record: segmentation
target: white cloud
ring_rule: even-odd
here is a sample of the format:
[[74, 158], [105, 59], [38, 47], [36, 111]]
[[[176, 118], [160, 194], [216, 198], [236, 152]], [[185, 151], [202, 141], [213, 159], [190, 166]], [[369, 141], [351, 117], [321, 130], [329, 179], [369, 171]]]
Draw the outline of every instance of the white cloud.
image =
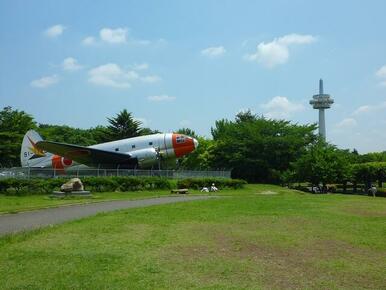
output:
[[375, 104], [368, 104], [358, 107], [353, 113], [348, 116], [343, 116], [340, 122], [337, 122], [331, 129], [331, 140], [341, 148], [356, 148], [361, 153], [380, 151], [386, 150], [386, 135], [382, 133], [382, 129], [385, 125], [386, 107], [386, 100], [384, 100]]
[[176, 97], [167, 95], [157, 95], [153, 96], [149, 96], [147, 99], [150, 101], [157, 102], [169, 101], [173, 101], [177, 98]]
[[357, 125], [357, 121], [353, 118], [346, 118], [344, 119], [340, 122], [336, 124], [336, 126], [337, 128], [346, 129], [354, 127]]
[[125, 27], [111, 28], [105, 27], [99, 30], [99, 37], [89, 36], [83, 39], [82, 42], [83, 45], [90, 46], [102, 43], [117, 44], [126, 44], [140, 46], [144, 46], [152, 44], [155, 46], [162, 46], [168, 43], [167, 41], [161, 38], [161, 39], [152, 42], [152, 41], [144, 39], [137, 39], [130, 36], [130, 29]]
[[386, 65], [383, 66], [379, 69], [378, 70], [377, 69], [376, 76], [380, 78], [385, 78], [386, 80]]
[[168, 41], [166, 39], [162, 38], [159, 39], [154, 43], [158, 46], [164, 46], [168, 44]]
[[130, 43], [136, 45], [150, 45], [151, 43], [151, 41], [150, 40], [140, 39], [132, 39], [134, 38], [130, 39]]
[[367, 113], [373, 110], [373, 107], [369, 105], [365, 105], [361, 106], [352, 113], [352, 115], [360, 115], [364, 113]]
[[208, 57], [215, 58], [215, 57], [219, 57], [225, 54], [226, 51], [224, 47], [223, 46], [219, 46], [217, 47], [209, 47], [205, 49], [201, 50], [201, 54]]
[[149, 68], [149, 65], [146, 63], [143, 63], [139, 64], [135, 64], [131, 67], [135, 70], [145, 70]]
[[63, 33], [66, 28], [65, 26], [59, 24], [48, 28], [49, 29], [46, 29], [44, 33], [47, 37], [54, 38], [59, 36]]
[[96, 41], [94, 37], [90, 36], [87, 37], [82, 40], [82, 44], [87, 46], [88, 45], [92, 45], [96, 44]]
[[56, 75], [52, 75], [50, 76], [46, 76], [36, 80], [31, 81], [30, 85], [37, 88], [45, 88], [53, 85], [57, 83], [58, 83], [59, 79], [60, 78]]
[[289, 52], [287, 47], [276, 43], [277, 42], [263, 43], [258, 44], [257, 48], [257, 52], [254, 54], [247, 55], [246, 59], [250, 61], [256, 61], [261, 64], [269, 68], [272, 68], [278, 65], [286, 63], [289, 57]]
[[277, 42], [283, 45], [287, 45], [298, 44], [308, 44], [312, 43], [316, 41], [316, 37], [310, 35], [290, 34], [288, 35], [286, 35], [277, 39]]
[[383, 66], [379, 69], [377, 70], [376, 75], [380, 80], [380, 85], [385, 86], [386, 86], [386, 65]]
[[102, 86], [106, 86], [116, 88], [129, 88], [135, 82], [139, 82], [150, 83], [158, 81], [162, 78], [154, 75], [148, 76], [140, 76], [136, 71], [132, 70], [127, 70], [123, 69], [118, 65], [114, 63], [109, 63], [89, 70], [89, 77], [88, 81], [96, 85]]
[[385, 109], [386, 109], [386, 101], [376, 105], [365, 105], [361, 106], [352, 113], [353, 116], [357, 116], [368, 113], [374, 113], [379, 112]]
[[122, 69], [116, 64], [112, 63], [109, 63], [92, 69], [89, 72], [89, 82], [97, 85], [104, 86], [108, 86], [118, 88], [127, 88], [131, 87], [131, 82], [137, 80], [139, 77], [137, 73], [133, 71], [127, 71], [127, 72]]
[[267, 103], [260, 106], [266, 111], [265, 114], [268, 118], [285, 118], [289, 117], [292, 113], [299, 112], [304, 110], [304, 106], [301, 104], [294, 103], [290, 101], [285, 97], [281, 96], [277, 96], [273, 98]]
[[127, 28], [118, 28], [114, 29], [108, 28], [102, 28], [100, 31], [100, 37], [102, 41], [114, 44], [124, 43], [127, 42]]
[[251, 61], [255, 61], [264, 66], [268, 68], [272, 68], [278, 65], [283, 64], [287, 62], [289, 58], [289, 47], [292, 45], [301, 45], [313, 43], [317, 40], [314, 36], [310, 35], [290, 34], [279, 38], [275, 38], [273, 41], [266, 43], [262, 42], [257, 45], [257, 49], [255, 53], [246, 55], [244, 59]]
[[140, 80], [145, 83], [154, 83], [162, 80], [161, 79], [159, 76], [155, 75], [148, 75], [150, 76], [146, 76], [140, 77]]
[[70, 71], [75, 71], [81, 69], [82, 67], [77, 61], [75, 58], [69, 57], [65, 59], [64, 59], [62, 63], [62, 66], [63, 70]]

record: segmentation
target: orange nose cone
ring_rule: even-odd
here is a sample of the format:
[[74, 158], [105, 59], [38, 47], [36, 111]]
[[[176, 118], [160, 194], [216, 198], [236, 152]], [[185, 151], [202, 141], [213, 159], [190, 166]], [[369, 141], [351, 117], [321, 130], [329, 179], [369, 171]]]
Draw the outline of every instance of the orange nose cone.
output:
[[193, 151], [198, 145], [198, 141], [193, 138], [179, 134], [173, 134], [172, 137], [172, 141], [174, 152], [176, 157], [181, 157]]
[[194, 137], [193, 140], [195, 149], [198, 147], [199, 143]]

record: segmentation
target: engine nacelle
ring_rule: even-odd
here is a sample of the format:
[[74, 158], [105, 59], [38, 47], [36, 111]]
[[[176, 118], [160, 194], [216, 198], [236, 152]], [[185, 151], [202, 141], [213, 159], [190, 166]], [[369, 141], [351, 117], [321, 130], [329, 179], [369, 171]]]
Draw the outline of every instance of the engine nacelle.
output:
[[148, 148], [146, 149], [142, 149], [129, 152], [129, 153], [133, 158], [137, 158], [139, 167], [143, 168], [148, 167], [150, 167], [158, 163], [158, 154], [155, 148]]
[[52, 166], [55, 169], [59, 169], [59, 170], [63, 169], [72, 165], [73, 161], [64, 157], [58, 156], [59, 155], [54, 155], [51, 160]]

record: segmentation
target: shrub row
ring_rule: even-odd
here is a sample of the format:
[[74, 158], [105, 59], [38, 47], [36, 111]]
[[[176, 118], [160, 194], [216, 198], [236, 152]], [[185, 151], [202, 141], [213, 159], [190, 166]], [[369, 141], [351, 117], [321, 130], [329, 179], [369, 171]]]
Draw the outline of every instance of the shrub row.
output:
[[62, 184], [66, 182], [66, 180], [61, 178], [51, 179], [32, 179], [28, 180], [26, 179], [9, 178], [5, 179], [0, 179], [0, 193], [11, 195], [37, 194], [51, 193], [54, 190], [58, 190]]
[[[81, 180], [86, 190], [90, 190], [92, 192], [111, 192], [118, 191], [122, 192], [144, 190], [169, 189], [178, 187], [179, 188], [186, 188], [199, 189], [205, 186], [209, 187], [214, 182], [218, 188], [241, 188], [246, 182], [242, 180], [219, 178], [209, 178], [183, 179], [178, 181], [160, 177], [118, 177], [83, 177]], [[69, 180], [69, 178], [34, 179], [23, 179], [9, 178], [7, 179], [0, 179], [0, 193], [8, 195], [44, 194], [48, 194], [55, 190], [59, 190], [61, 185]]]
[[208, 187], [208, 188], [214, 183], [217, 188], [221, 189], [226, 188], [230, 188], [235, 189], [242, 188], [247, 182], [243, 180], [238, 179], [218, 178], [188, 178], [186, 179], [178, 180], [177, 185], [178, 188], [185, 188], [200, 189], [204, 187]]
[[[83, 177], [81, 180], [85, 189], [93, 192], [130, 191], [142, 190], [165, 189], [170, 189], [176, 186], [174, 181], [165, 178], [155, 177]], [[6, 179], [0, 179], [0, 192], [4, 194], [13, 195], [38, 194], [48, 194], [55, 190], [59, 190], [61, 185], [69, 180], [69, 178], [34, 179], [21, 179], [10, 178]]]
[[88, 190], [96, 192], [121, 191], [121, 192], [132, 191], [144, 190], [165, 189], [170, 189], [174, 187], [172, 180], [166, 178], [158, 177], [126, 177], [114, 176], [112, 177], [87, 177], [82, 179], [83, 184]]

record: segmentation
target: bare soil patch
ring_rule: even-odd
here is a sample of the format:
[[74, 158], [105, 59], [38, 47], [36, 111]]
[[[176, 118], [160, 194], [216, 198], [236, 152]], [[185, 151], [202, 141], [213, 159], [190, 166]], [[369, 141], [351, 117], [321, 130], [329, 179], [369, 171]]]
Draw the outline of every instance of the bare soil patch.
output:
[[[386, 285], [376, 284], [370, 274], [366, 276], [361, 275], [353, 276], [348, 267], [346, 271], [335, 271], [329, 264], [341, 263], [344, 268], [345, 261], [356, 261], [359, 265], [361, 260], [371, 259], [376, 263], [382, 264], [382, 260], [386, 258], [386, 253], [381, 258], [378, 252], [354, 246], [344, 241], [332, 240], [316, 240], [311, 244], [298, 247], [290, 247], [286, 248], [260, 243], [252, 242], [246, 239], [236, 238], [224, 232], [214, 231], [212, 243], [205, 245], [180, 245], [171, 249], [176, 257], [188, 263], [199, 263], [203, 261], [235, 261], [246, 262], [250, 266], [241, 271], [231, 273], [232, 279], [251, 281], [260, 281], [264, 284], [266, 289], [292, 289], [307, 288], [330, 289], [328, 281], [335, 280], [342, 281], [340, 286], [344, 289], [356, 288], [369, 289], [380, 289]], [[206, 275], [204, 280], [217, 279]]]
[[349, 213], [357, 216], [366, 217], [386, 217], [386, 211], [383, 211], [374, 209], [356, 208], [346, 208], [343, 210], [347, 213]]
[[263, 192], [258, 192], [254, 194], [265, 195], [276, 195], [280, 193], [273, 191], [261, 191]]

